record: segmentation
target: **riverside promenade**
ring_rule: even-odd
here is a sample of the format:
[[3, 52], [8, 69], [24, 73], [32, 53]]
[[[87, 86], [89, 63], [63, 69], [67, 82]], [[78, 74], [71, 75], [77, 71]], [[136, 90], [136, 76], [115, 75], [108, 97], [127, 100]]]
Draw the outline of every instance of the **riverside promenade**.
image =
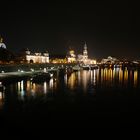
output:
[[49, 63], [41, 64], [33, 64], [35, 63], [31, 64], [26, 64], [27, 63], [23, 64], [6, 64], [0, 65], [0, 73], [11, 72], [24, 71], [28, 72], [29, 71], [35, 70], [36, 71], [44, 69], [44, 68], [49, 69], [56, 69], [70, 67], [77, 65], [75, 64], [53, 64]]
[[37, 73], [41, 73], [43, 74], [45, 72], [51, 73], [55, 73], [62, 69], [68, 68], [72, 68], [75, 64], [8, 64], [6, 65], [0, 65], [0, 81], [4, 81], [8, 82], [8, 81], [12, 82], [12, 81], [25, 78], [25, 79], [33, 76], [34, 75], [39, 74]]

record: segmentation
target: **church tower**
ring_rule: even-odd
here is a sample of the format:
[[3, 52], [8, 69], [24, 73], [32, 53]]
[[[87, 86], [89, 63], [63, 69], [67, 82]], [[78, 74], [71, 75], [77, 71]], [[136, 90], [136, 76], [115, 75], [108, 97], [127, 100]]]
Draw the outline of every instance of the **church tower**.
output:
[[84, 59], [88, 59], [88, 54], [86, 41], [84, 45], [83, 55]]

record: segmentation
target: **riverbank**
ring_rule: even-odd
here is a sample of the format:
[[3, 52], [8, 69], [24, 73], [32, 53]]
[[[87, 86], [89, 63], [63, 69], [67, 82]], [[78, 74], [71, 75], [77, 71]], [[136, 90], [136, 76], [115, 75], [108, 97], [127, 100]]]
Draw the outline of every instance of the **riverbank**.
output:
[[46, 63], [44, 64], [6, 64], [0, 65], [0, 72], [4, 71], [5, 72], [15, 72], [19, 70], [28, 71], [30, 71], [32, 69], [36, 70], [40, 70], [46, 68], [54, 67], [55, 68], [65, 67], [63, 68], [68, 67], [76, 65], [77, 64], [71, 64], [73, 63], [67, 64], [58, 64]]

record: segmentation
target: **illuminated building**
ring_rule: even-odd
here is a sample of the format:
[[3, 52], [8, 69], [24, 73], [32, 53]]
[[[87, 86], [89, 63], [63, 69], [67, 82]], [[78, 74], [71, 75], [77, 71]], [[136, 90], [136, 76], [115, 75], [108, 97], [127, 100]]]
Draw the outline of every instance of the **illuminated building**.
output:
[[88, 59], [88, 53], [87, 48], [87, 44], [85, 42], [83, 53], [83, 59], [86, 60]]
[[87, 44], [85, 43], [84, 45], [83, 54], [79, 54], [78, 57], [77, 61], [80, 63], [87, 65], [94, 64], [96, 64], [96, 60], [92, 59], [89, 59], [88, 56]]
[[107, 59], [103, 59], [101, 60], [101, 64], [113, 64], [119, 60], [114, 57], [108, 56], [108, 58]]
[[63, 63], [67, 63], [67, 60], [65, 55], [50, 55], [50, 63], [57, 64]]
[[56, 64], [61, 63], [67, 63], [67, 62], [66, 58], [62, 59], [64, 58], [54, 58], [56, 59], [52, 59], [51, 62], [52, 63]]
[[76, 56], [74, 50], [70, 50], [67, 56], [67, 59], [68, 63], [75, 63], [76, 61]]
[[26, 53], [26, 54], [25, 58], [28, 64], [29, 63], [49, 63], [49, 53], [47, 51], [44, 53], [43, 54], [39, 53], [31, 53], [27, 48]]
[[0, 37], [0, 48], [6, 49], [6, 46], [3, 42], [3, 38]]

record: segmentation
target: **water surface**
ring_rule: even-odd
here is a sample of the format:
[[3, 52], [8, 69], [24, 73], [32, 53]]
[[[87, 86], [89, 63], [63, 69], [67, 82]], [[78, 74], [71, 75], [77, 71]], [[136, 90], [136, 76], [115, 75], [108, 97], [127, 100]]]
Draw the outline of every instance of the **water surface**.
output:
[[4, 126], [13, 127], [25, 127], [26, 125], [30, 128], [34, 128], [35, 126], [56, 127], [88, 127], [86, 126], [95, 127], [136, 127], [139, 122], [140, 102], [140, 72], [136, 69], [132, 69], [128, 70], [126, 67], [123, 71], [121, 68], [108, 69], [110, 68], [104, 68], [106, 69], [85, 70], [74, 72], [70, 74], [63, 74], [57, 73], [57, 75], [49, 81], [47, 81], [40, 83], [33, 83], [30, 79], [22, 80], [15, 82], [5, 86], [5, 90], [0, 92], [0, 111], [4, 121]]

